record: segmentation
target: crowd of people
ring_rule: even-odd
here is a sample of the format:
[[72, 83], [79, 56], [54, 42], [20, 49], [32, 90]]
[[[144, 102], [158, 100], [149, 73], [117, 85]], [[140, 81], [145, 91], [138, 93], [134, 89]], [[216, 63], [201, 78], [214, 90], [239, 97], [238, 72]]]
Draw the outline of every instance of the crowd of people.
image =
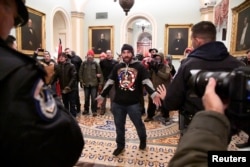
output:
[[[204, 166], [207, 162], [207, 151], [213, 150], [226, 150], [232, 135], [232, 127], [246, 132], [250, 136], [250, 126], [236, 127], [226, 114], [228, 103], [217, 94], [216, 87], [216, 78], [209, 78], [204, 87], [203, 97], [198, 96], [190, 86], [190, 70], [197, 69], [211, 71], [231, 71], [236, 68], [247, 65], [249, 61], [244, 62], [233, 57], [222, 42], [216, 41], [216, 28], [212, 22], [202, 21], [194, 25], [191, 30], [192, 48], [183, 49], [185, 58], [181, 60], [180, 66], [177, 72], [173, 64], [171, 55], [165, 55], [156, 48], [149, 49], [148, 56], [135, 54], [133, 46], [126, 44], [122, 44], [119, 61], [115, 60], [112, 51], [108, 49], [98, 52], [100, 58], [99, 62], [95, 60], [94, 50], [89, 50], [84, 60], [68, 47], [58, 55], [58, 60], [53, 60], [49, 52], [43, 49], [43, 59], [36, 60], [40, 47], [34, 53], [34, 58], [25, 55], [17, 51], [15, 37], [8, 34], [12, 26], [22, 26], [29, 22], [28, 12], [22, 0], [10, 0], [7, 5], [4, 0], [0, 0], [0, 17], [2, 21], [11, 22], [11, 26], [1, 24], [0, 29], [8, 29], [8, 31], [0, 31], [1, 72], [0, 77], [1, 90], [0, 117], [0, 145], [1, 165], [9, 166], [73, 166], [78, 159], [84, 146], [84, 139], [76, 119], [78, 115], [86, 115], [91, 113], [94, 117], [98, 115], [98, 107], [100, 111], [100, 115], [104, 115], [109, 107], [113, 116], [116, 129], [116, 141], [117, 147], [113, 153], [114, 157], [119, 155], [125, 150], [125, 127], [127, 114], [135, 127], [140, 141], [139, 150], [145, 150], [147, 146], [147, 134], [144, 122], [157, 121], [156, 112], [160, 110], [160, 117], [163, 124], [168, 125], [172, 123], [168, 112], [175, 110], [179, 110], [179, 126], [182, 135], [175, 155], [170, 162], [169, 166], [182, 166], [189, 165]], [[79, 86], [84, 90], [84, 108], [82, 112], [79, 92]], [[250, 138], [246, 143], [235, 145], [240, 148], [250, 146]], [[144, 96], [148, 96], [148, 105], [145, 112]], [[147, 116], [143, 122], [142, 115], [146, 113]], [[108, 107], [106, 101], [110, 99], [110, 106]], [[248, 49], [247, 54], [248, 61], [250, 51]]]

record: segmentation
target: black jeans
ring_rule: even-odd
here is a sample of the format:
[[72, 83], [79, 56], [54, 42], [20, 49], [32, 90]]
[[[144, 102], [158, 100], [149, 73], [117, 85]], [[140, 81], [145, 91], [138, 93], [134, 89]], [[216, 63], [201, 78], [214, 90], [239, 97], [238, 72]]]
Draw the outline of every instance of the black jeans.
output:
[[77, 83], [77, 88], [75, 96], [76, 95], [75, 99], [76, 97], [76, 107], [77, 113], [80, 113], [81, 109], [81, 105], [80, 101], [79, 90], [78, 84]]
[[73, 116], [76, 117], [77, 112], [76, 109], [76, 100], [75, 96], [76, 98], [76, 92], [77, 94], [76, 90], [72, 90], [72, 91], [66, 94], [62, 94], [62, 97], [63, 103], [66, 109], [68, 109]]

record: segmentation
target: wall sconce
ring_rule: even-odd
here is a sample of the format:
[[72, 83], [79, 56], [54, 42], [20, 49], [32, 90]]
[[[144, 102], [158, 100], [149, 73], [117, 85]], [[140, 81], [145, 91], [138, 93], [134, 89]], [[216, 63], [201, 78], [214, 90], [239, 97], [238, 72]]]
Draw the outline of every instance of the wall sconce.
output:
[[[121, 7], [122, 7], [124, 11], [126, 16], [127, 16], [127, 15], [131, 8], [134, 4], [134, 0], [119, 0], [119, 3]], [[116, 0], [113, 1], [116, 2]]]

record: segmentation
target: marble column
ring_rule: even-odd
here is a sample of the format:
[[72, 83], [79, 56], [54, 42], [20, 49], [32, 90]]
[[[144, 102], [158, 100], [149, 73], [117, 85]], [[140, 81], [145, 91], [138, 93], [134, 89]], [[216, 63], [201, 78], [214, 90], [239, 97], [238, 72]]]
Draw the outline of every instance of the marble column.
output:
[[[87, 38], [87, 36], [84, 36], [84, 26], [83, 28], [84, 22], [84, 16], [85, 14], [83, 12], [73, 11], [71, 13], [71, 27], [72, 33], [72, 47], [71, 49], [76, 52], [76, 54], [80, 56], [83, 59], [85, 55], [84, 56], [83, 44], [84, 38]], [[86, 35], [88, 35], [87, 33]]]

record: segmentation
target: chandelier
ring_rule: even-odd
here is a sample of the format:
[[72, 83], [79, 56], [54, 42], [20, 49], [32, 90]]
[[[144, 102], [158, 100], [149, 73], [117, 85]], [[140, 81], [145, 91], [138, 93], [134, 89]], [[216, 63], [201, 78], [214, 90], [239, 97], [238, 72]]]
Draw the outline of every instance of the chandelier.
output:
[[[119, 0], [119, 3], [121, 7], [122, 7], [124, 11], [126, 16], [127, 16], [128, 13], [134, 4], [134, 0]], [[116, 2], [116, 0], [113, 1]]]
[[143, 29], [142, 30], [143, 33], [145, 29], [145, 28], [150, 26], [150, 23], [148, 21], [144, 20], [140, 20], [139, 22], [136, 22], [136, 24], [138, 27], [139, 28]]

